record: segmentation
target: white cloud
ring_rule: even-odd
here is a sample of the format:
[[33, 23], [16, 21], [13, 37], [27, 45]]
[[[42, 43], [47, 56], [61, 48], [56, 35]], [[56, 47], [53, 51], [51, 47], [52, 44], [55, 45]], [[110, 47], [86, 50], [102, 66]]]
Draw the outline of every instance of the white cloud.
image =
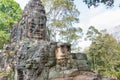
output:
[[92, 18], [91, 17], [90, 24], [90, 25], [97, 26], [99, 26], [97, 27], [101, 29], [105, 28], [110, 29], [112, 27], [116, 27], [114, 26], [120, 25], [120, 9], [112, 10], [111, 8], [111, 10], [103, 12], [103, 13], [96, 15]]

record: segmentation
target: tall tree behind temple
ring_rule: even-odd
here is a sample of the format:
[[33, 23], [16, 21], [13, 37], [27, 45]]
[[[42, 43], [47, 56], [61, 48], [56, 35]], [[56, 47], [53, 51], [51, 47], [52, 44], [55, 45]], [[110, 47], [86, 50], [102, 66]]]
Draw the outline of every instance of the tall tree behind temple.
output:
[[[92, 41], [91, 39], [92, 43], [89, 48], [87, 54], [88, 52], [89, 59], [91, 63], [92, 69], [96, 72], [100, 73], [100, 74], [108, 76], [116, 77], [119, 76], [115, 74], [118, 74], [120, 71], [120, 62], [119, 64], [120, 60], [119, 58], [120, 56], [120, 48], [119, 43], [120, 45], [119, 41], [116, 40], [113, 36], [109, 34], [105, 31], [103, 31], [105, 30], [101, 31], [101, 34], [99, 30], [98, 33], [100, 33], [100, 35], [97, 35], [97, 33], [95, 33], [91, 35], [92, 39]], [[96, 34], [97, 36], [93, 36], [95, 37], [92, 36]], [[90, 31], [89, 29], [88, 33]], [[94, 31], [95, 30], [91, 31], [94, 32]], [[90, 39], [90, 36], [89, 37]]]
[[[56, 38], [59, 38], [60, 42], [62, 39], [62, 41], [71, 42], [73, 45], [75, 41], [73, 40], [78, 40], [81, 36], [82, 29], [81, 28], [77, 28], [73, 27], [73, 23], [75, 23], [79, 21], [78, 17], [80, 13], [77, 9], [74, 3], [74, 1], [70, 0], [42, 0], [43, 4], [45, 5], [47, 17], [47, 26], [49, 27], [51, 35], [52, 40], [56, 40]], [[58, 37], [56, 36], [61, 35]]]
[[76, 8], [73, 1], [67, 0], [58, 0], [60, 1], [56, 0], [42, 0], [43, 2], [44, 3], [45, 3], [47, 9], [45, 10], [47, 11], [48, 25], [53, 32], [54, 30], [54, 33], [60, 31], [61, 31], [69, 27], [72, 27], [72, 23], [76, 21], [77, 23], [78, 19], [77, 17], [79, 16], [79, 12]]
[[2, 48], [4, 43], [8, 43], [9, 41], [9, 37], [10, 39], [9, 34], [10, 28], [13, 26], [14, 22], [19, 21], [20, 17], [22, 11], [18, 3], [17, 3], [13, 0], [0, 0], [0, 48]]

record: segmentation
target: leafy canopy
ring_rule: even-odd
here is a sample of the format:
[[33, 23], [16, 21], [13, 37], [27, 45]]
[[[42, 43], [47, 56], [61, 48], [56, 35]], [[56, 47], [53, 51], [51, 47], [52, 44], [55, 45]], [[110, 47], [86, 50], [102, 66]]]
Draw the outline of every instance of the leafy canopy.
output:
[[[42, 0], [42, 1], [46, 8], [47, 20], [47, 26], [48, 26], [50, 30], [50, 34], [52, 35], [51, 38], [52, 40], [57, 41], [70, 42], [68, 43], [74, 44], [78, 41], [77, 40], [81, 38], [81, 35], [82, 29], [80, 28], [73, 27], [73, 24], [79, 22], [79, 21], [78, 17], [80, 13], [76, 7], [73, 0]], [[58, 36], [59, 34], [59, 38]]]
[[116, 77], [118, 76], [118, 72], [120, 72], [120, 62], [119, 64], [120, 60], [119, 58], [120, 56], [120, 42], [116, 40], [113, 36], [114, 35], [109, 34], [104, 30], [100, 31], [96, 29], [93, 26], [92, 28], [90, 27], [88, 31], [90, 33], [86, 33], [89, 35], [88, 38], [91, 39], [92, 43], [89, 48], [87, 52], [89, 57], [89, 59], [91, 63], [92, 69], [96, 72], [103, 75], [107, 76]]
[[9, 37], [10, 33], [9, 35], [10, 31], [9, 33], [11, 27], [12, 27], [14, 23], [19, 21], [20, 20], [20, 16], [22, 12], [22, 11], [18, 3], [17, 3], [13, 0], [0, 0], [0, 48], [2, 48], [3, 44], [9, 42], [10, 36]]
[[110, 7], [113, 6], [114, 2], [114, 0], [83, 0], [83, 2], [85, 2], [88, 6], [88, 8], [92, 6], [92, 5], [96, 7], [101, 3], [105, 4], [105, 5]]

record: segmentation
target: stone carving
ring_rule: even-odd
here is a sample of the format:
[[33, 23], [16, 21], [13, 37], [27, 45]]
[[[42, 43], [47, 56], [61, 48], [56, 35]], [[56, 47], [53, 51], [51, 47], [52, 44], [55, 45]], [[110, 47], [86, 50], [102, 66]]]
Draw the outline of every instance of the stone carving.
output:
[[7, 46], [4, 46], [4, 48], [3, 52], [6, 53], [11, 54], [8, 65], [13, 69], [15, 74], [14, 76], [14, 80], [103, 80], [105, 79], [101, 79], [91, 71], [90, 72], [90, 67], [89, 63], [85, 54], [81, 53], [71, 53], [71, 45], [67, 43], [60, 43], [51, 41], [49, 36], [50, 36], [48, 28], [46, 26], [46, 21], [47, 21], [45, 12], [44, 7], [41, 2], [40, 0], [30, 0], [28, 4], [26, 6], [23, 12], [20, 22], [15, 24], [12, 29], [11, 32], [11, 44]]
[[[56, 65], [54, 67], [50, 68], [49, 73], [49, 80], [56, 80], [58, 78], [59, 78], [58, 80], [76, 80], [71, 77], [71, 76], [75, 74], [73, 73], [77, 73], [77, 75], [78, 75], [80, 71], [90, 71], [90, 67], [89, 67], [90, 65], [86, 63], [85, 62], [85, 61], [88, 62], [85, 54], [81, 53], [71, 53], [71, 51], [70, 44], [66, 43], [58, 43], [56, 47], [55, 53], [56, 57]], [[62, 79], [63, 78], [65, 79]]]

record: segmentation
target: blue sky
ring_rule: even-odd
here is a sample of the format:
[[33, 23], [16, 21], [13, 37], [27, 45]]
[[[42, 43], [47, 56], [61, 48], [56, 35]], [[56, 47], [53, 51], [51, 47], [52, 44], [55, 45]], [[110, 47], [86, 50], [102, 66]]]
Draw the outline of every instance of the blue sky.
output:
[[[120, 2], [120, 0], [115, 0], [115, 4], [113, 8], [107, 9], [106, 9], [105, 5], [102, 4], [96, 8], [92, 7], [89, 9], [88, 9], [87, 5], [85, 5], [82, 1], [84, 0], [75, 0], [76, 8], [80, 11], [80, 15], [79, 17], [80, 21], [79, 23], [74, 25], [75, 26], [80, 27], [85, 31], [86, 31], [88, 27], [92, 25], [93, 27], [94, 25], [97, 29], [101, 30], [102, 29], [107, 29], [108, 31], [112, 31], [114, 27], [120, 25], [120, 8], [118, 7]], [[24, 8], [24, 7], [29, 0], [14, 0], [17, 1], [19, 3], [22, 8], [23, 10]], [[87, 41], [82, 40], [80, 44], [80, 46], [82, 46], [84, 48], [88, 46], [89, 43], [90, 45], [90, 42], [85, 42]]]

